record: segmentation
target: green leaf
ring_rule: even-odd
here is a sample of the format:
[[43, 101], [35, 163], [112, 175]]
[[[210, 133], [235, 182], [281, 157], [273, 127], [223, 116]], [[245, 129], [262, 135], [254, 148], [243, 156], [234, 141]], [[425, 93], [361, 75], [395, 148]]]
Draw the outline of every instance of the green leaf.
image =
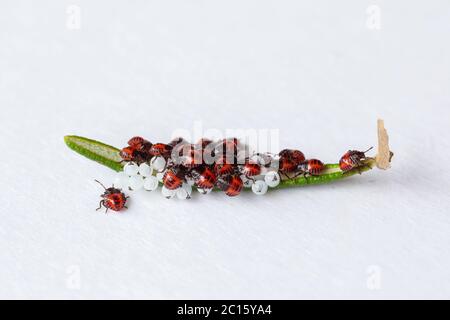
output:
[[69, 135], [64, 137], [64, 140], [67, 146], [76, 152], [84, 156], [89, 159], [93, 160], [116, 171], [121, 171], [123, 168], [123, 163], [121, 163], [121, 158], [119, 154], [120, 150], [114, 147], [95, 140], [90, 139], [78, 136]]

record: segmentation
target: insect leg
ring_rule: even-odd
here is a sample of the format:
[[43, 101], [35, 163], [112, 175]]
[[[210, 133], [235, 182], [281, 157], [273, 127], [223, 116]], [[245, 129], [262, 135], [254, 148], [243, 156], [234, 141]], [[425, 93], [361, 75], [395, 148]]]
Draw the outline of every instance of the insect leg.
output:
[[104, 207], [104, 200], [101, 200], [99, 203], [99, 207], [95, 210], [97, 211], [101, 209], [102, 207], [103, 205]]
[[309, 182], [307, 175], [309, 173], [305, 172], [304, 171], [303, 176], [305, 179], [308, 184]]

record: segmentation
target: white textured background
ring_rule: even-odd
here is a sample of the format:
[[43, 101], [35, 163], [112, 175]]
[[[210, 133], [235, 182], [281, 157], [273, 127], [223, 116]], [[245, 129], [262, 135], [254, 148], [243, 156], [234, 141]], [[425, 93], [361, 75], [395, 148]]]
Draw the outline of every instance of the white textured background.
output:
[[[450, 4], [448, 0], [412, 1], [262, 1], [23, 1], [13, 0], [0, 3], [0, 148], [2, 152], [0, 187], [0, 298], [450, 298], [449, 122], [450, 116]], [[114, 173], [71, 152], [63, 143], [64, 134], [84, 135], [121, 147], [131, 135], [141, 134], [154, 141], [167, 141], [175, 128], [191, 129], [196, 119], [211, 128], [280, 128], [280, 147], [299, 147], [307, 154], [333, 163], [349, 147], [361, 149], [376, 143], [376, 117], [384, 117], [395, 153], [392, 171], [376, 171], [335, 184], [280, 191], [258, 198], [249, 193], [233, 200], [217, 194], [186, 202], [165, 200], [158, 194], [134, 193], [129, 210], [122, 215], [105, 215], [95, 212], [101, 190], [93, 181], [94, 177], [110, 183]], [[67, 7], [73, 3], [81, 9], [81, 29], [67, 28]], [[377, 4], [381, 14], [381, 30], [367, 28], [368, 6]]]

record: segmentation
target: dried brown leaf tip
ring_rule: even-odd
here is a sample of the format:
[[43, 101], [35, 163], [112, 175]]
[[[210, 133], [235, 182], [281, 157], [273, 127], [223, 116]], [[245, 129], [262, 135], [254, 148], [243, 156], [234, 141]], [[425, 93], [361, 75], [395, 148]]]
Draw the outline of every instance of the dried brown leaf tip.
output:
[[390, 151], [389, 146], [389, 137], [385, 128], [384, 124], [384, 120], [378, 119], [377, 125], [378, 129], [378, 152], [376, 158], [376, 164], [379, 169], [385, 170], [390, 168], [390, 163], [394, 153]]

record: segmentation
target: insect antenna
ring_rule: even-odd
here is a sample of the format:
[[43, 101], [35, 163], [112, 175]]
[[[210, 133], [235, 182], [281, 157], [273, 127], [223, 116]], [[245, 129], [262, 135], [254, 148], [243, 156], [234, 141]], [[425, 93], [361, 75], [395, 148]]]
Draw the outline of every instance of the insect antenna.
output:
[[99, 181], [95, 179], [94, 180], [94, 181], [101, 185], [106, 191], [108, 189]]
[[362, 152], [365, 153], [366, 153], [372, 149], [373, 149], [373, 146], [369, 148], [365, 151]]

